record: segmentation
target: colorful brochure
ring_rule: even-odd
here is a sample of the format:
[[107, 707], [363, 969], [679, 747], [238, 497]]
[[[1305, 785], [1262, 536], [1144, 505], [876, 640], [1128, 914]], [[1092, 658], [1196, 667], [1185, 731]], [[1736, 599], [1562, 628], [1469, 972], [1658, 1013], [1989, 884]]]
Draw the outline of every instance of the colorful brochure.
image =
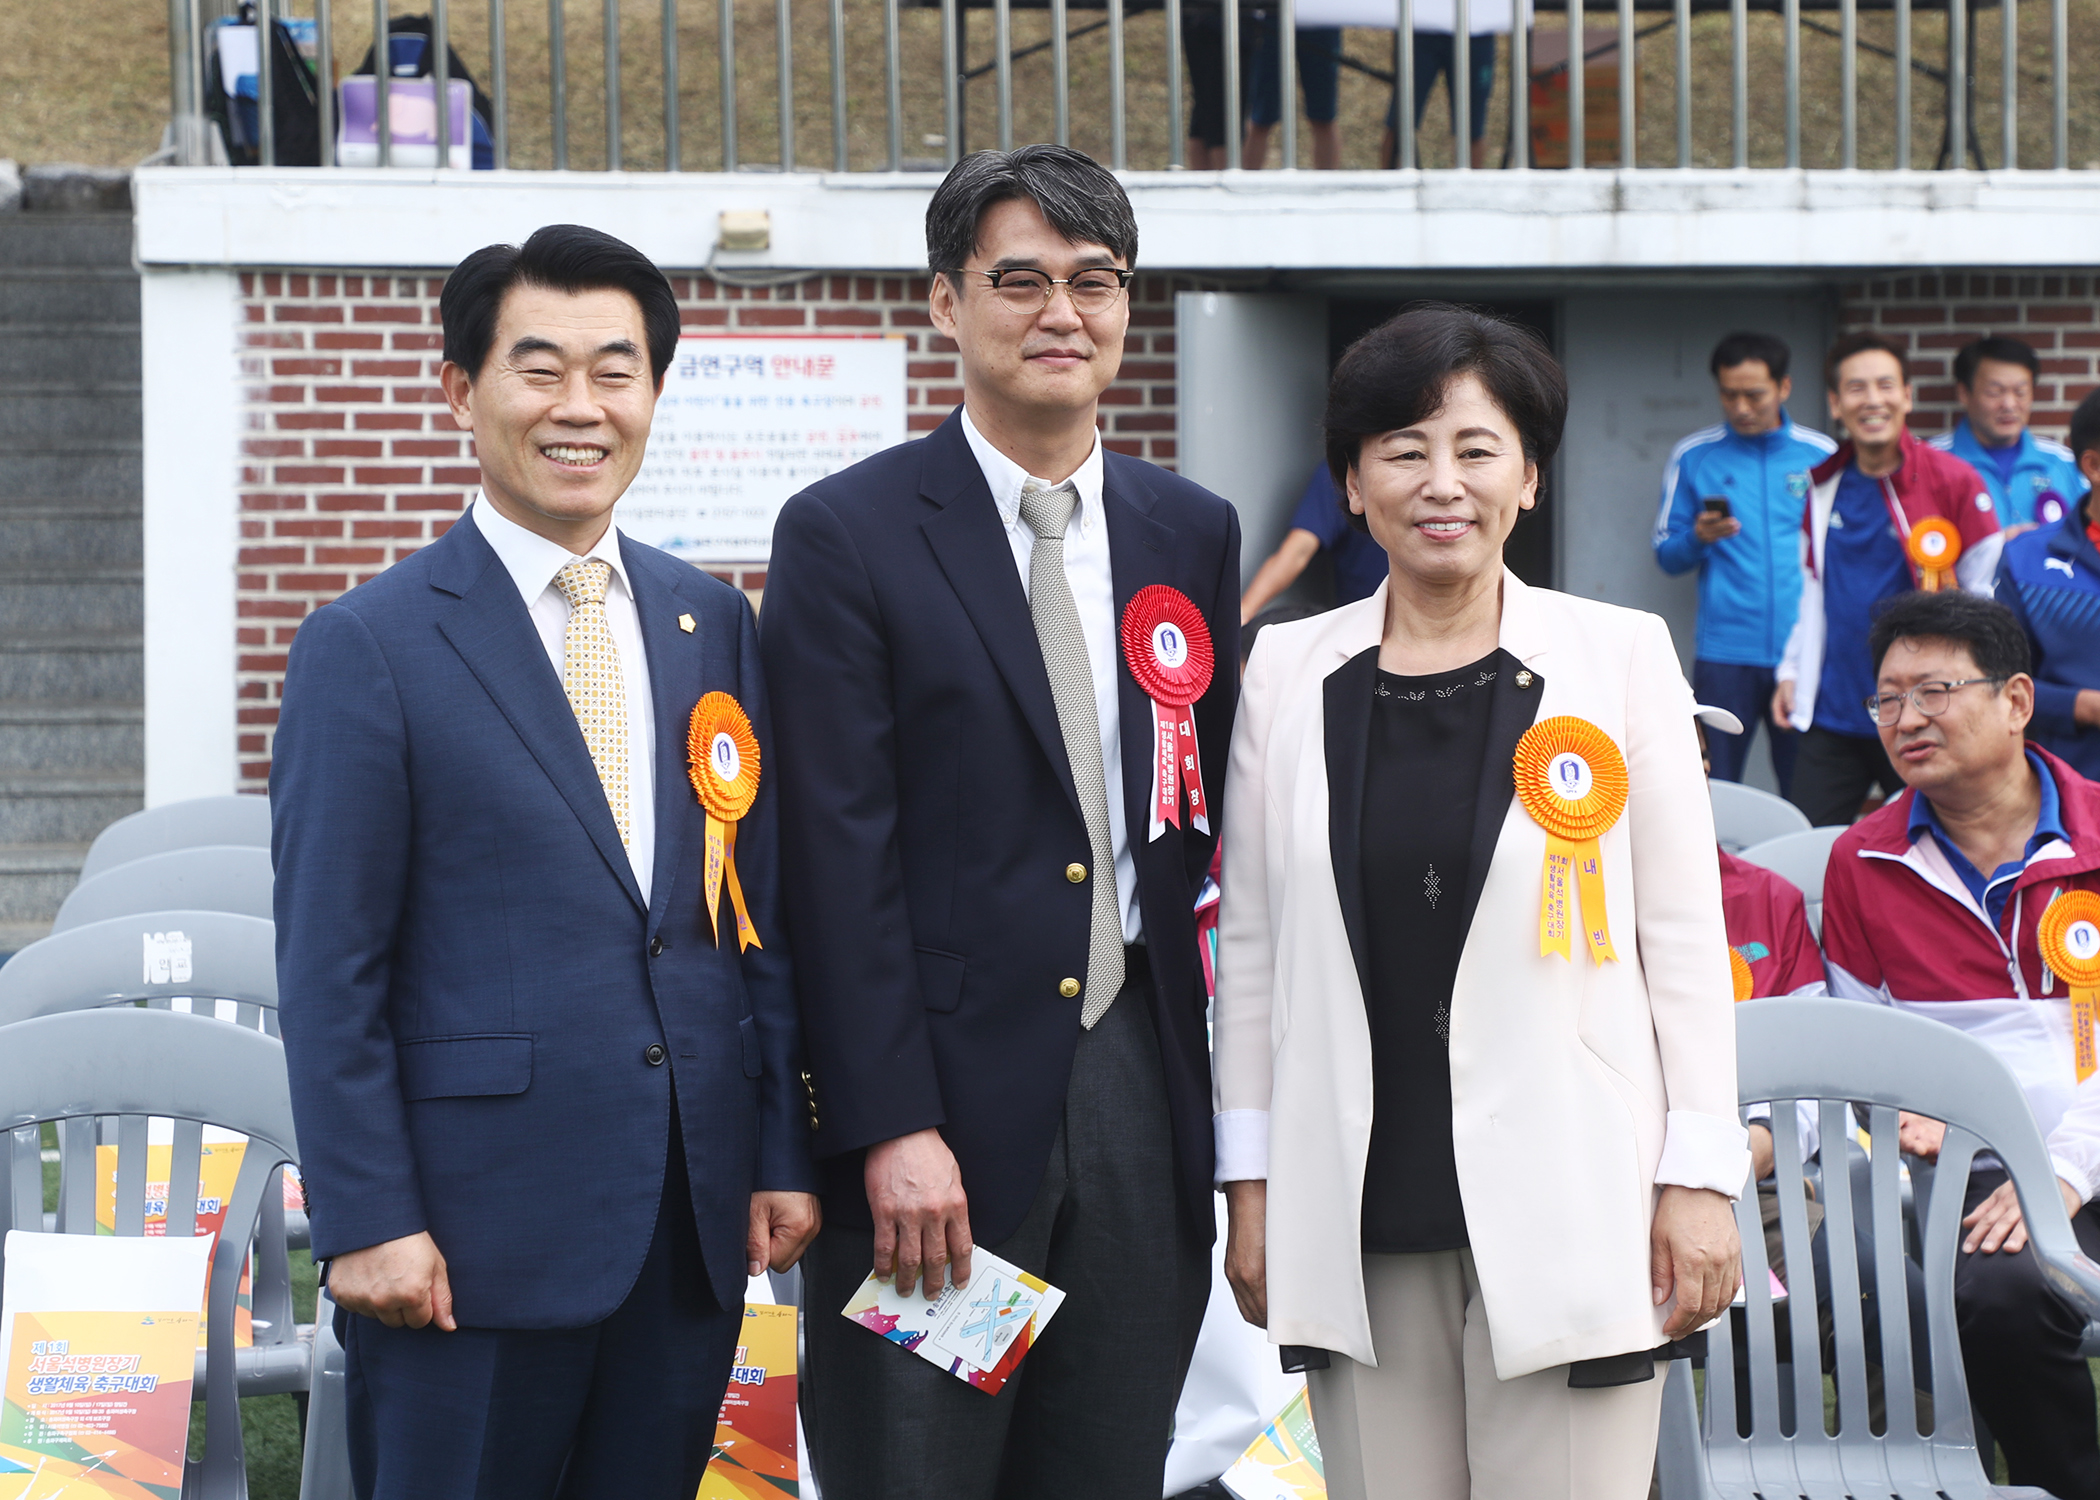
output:
[[213, 1239], [107, 1238], [16, 1232], [5, 1236], [5, 1298], [0, 1319], [0, 1500], [49, 1500], [59, 1496], [178, 1500], [182, 1487], [203, 1288]]
[[[210, 1237], [216, 1243], [245, 1155], [246, 1139], [228, 1132], [210, 1132], [201, 1147], [195, 1233], [199, 1238]], [[148, 1144], [144, 1232], [147, 1237], [165, 1236], [172, 1144]], [[103, 1236], [115, 1235], [116, 1184], [119, 1148], [113, 1144], [96, 1146], [97, 1234]], [[235, 1315], [235, 1347], [253, 1346], [252, 1260], [243, 1264]], [[292, 1183], [287, 1173], [285, 1192], [287, 1207], [294, 1206]], [[200, 1348], [206, 1342], [200, 1325]]]
[[699, 1489], [696, 1500], [772, 1500], [800, 1494], [797, 1448], [797, 1307], [748, 1303], [744, 1310], [744, 1330], [718, 1420], [713, 1456]]
[[1220, 1481], [1237, 1500], [1325, 1500], [1324, 1467], [1306, 1392], [1299, 1391]]
[[899, 1295], [893, 1281], [879, 1281], [872, 1273], [843, 1310], [843, 1315], [928, 1360], [979, 1390], [996, 1395], [1004, 1387], [1064, 1299], [1064, 1292], [982, 1248], [972, 1253], [972, 1277], [966, 1288], [949, 1285], [931, 1302], [921, 1294]]

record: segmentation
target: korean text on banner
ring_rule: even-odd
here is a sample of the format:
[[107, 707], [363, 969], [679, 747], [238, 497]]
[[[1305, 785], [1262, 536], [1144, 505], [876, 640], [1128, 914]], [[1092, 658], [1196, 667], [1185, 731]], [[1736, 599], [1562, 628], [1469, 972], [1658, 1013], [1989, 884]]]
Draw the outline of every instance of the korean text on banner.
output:
[[201, 1300], [212, 1240], [85, 1237], [12, 1231], [5, 1237], [5, 1299], [0, 1305], [0, 1500], [30, 1500], [46, 1495], [180, 1497], [185, 1462]]
[[796, 1424], [798, 1380], [796, 1356], [797, 1308], [790, 1305], [748, 1304], [744, 1310], [744, 1327], [719, 1417], [714, 1454], [698, 1492], [697, 1500], [777, 1500], [800, 1492]]
[[900, 337], [851, 338], [694, 336], [681, 339], [656, 406], [646, 456], [635, 479], [618, 503], [614, 519], [624, 534], [691, 562], [756, 563], [768, 560], [774, 523], [782, 506], [804, 487], [905, 440], [905, 345]]

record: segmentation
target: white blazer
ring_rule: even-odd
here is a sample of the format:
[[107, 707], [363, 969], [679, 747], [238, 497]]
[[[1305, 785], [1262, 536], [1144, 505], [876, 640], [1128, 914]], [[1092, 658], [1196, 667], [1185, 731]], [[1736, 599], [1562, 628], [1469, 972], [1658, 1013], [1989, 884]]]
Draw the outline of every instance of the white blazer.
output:
[[[1499, 1377], [1509, 1379], [1560, 1364], [1658, 1347], [1669, 1308], [1652, 1305], [1649, 1235], [1657, 1184], [1675, 1183], [1739, 1195], [1748, 1175], [1747, 1137], [1737, 1114], [1732, 991], [1711, 812], [1692, 719], [1693, 700], [1660, 617], [1529, 587], [1505, 571], [1499, 644], [1528, 670], [1497, 682], [1468, 895], [1473, 914], [1449, 1006], [1455, 1164]], [[1384, 585], [1371, 598], [1312, 619], [1267, 627], [1248, 665], [1226, 781], [1225, 847], [1214, 1041], [1219, 1180], [1267, 1178], [1267, 1327], [1272, 1343], [1322, 1347], [1375, 1366], [1360, 1255], [1363, 1180], [1374, 1107], [1370, 1034], [1342, 891], [1350, 890], [1362, 923], [1360, 878], [1338, 866], [1330, 836], [1330, 703], [1346, 717], [1360, 688], [1366, 717], [1387, 598]], [[1573, 961], [1538, 953], [1545, 832], [1511, 793], [1510, 755], [1524, 727], [1557, 715], [1577, 715], [1606, 732], [1625, 755], [1631, 784], [1626, 812], [1600, 839], [1615, 962], [1599, 965], [1574, 934]], [[1360, 808], [1360, 788], [1336, 800]]]

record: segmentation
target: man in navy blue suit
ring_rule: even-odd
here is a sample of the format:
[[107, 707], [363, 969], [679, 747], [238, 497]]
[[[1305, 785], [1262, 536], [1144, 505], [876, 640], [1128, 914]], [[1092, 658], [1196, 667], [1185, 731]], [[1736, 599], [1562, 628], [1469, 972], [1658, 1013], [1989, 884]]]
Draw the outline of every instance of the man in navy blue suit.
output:
[[[771, 731], [752, 612], [735, 590], [616, 531], [611, 510], [639, 467], [680, 318], [663, 274], [627, 244], [574, 225], [470, 255], [445, 283], [443, 387], [457, 422], [473, 434], [483, 486], [442, 539], [306, 619], [291, 650], [271, 782], [281, 1014], [317, 1260], [324, 1261], [347, 1359], [352, 1475], [364, 1499], [621, 1495], [690, 1500], [706, 1467], [742, 1317], [745, 1275], [792, 1265], [818, 1226], [788, 949], [777, 897], [778, 796], [769, 766]], [[707, 910], [705, 790], [731, 816], [750, 947], [728, 902]], [[688, 774], [688, 719], [708, 694], [713, 725], [731, 746]]]
[[[1192, 713], [1204, 799], [1216, 805], [1236, 695], [1240, 533], [1228, 504], [1170, 473], [1103, 449], [1096, 404], [1121, 363], [1137, 231], [1114, 176], [1075, 150], [1037, 146], [967, 157], [944, 179], [927, 212], [932, 322], [959, 350], [965, 405], [935, 432], [822, 481], [788, 503], [776, 527], [761, 640], [778, 722], [784, 901], [794, 942], [829, 1227], [807, 1260], [806, 1423], [825, 1500], [1157, 1499], [1179, 1390], [1208, 1296], [1213, 1154], [1208, 1042], [1193, 906], [1215, 845], [1216, 823], [1172, 782], [1155, 798], [1155, 713], [1118, 638], [1136, 595], [1143, 654], [1172, 666], [1198, 613], [1218, 663]], [[981, 1244], [1069, 1294], [1012, 1381], [988, 1395], [838, 1315], [871, 1268], [929, 1296], [968, 1280], [973, 1246]]]

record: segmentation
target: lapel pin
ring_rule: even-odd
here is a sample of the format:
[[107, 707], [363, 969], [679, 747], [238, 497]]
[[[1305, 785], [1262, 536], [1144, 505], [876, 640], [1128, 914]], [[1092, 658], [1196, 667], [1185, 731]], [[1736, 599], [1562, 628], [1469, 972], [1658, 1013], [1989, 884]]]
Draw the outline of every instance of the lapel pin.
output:
[[1526, 670], [1520, 670], [1515, 676], [1515, 685], [1521, 689], [1528, 689], [1534, 682], [1533, 674]]
[[681, 631], [689, 634], [695, 632], [695, 622], [693, 616], [689, 613], [681, 613], [678, 617], [678, 624]]

